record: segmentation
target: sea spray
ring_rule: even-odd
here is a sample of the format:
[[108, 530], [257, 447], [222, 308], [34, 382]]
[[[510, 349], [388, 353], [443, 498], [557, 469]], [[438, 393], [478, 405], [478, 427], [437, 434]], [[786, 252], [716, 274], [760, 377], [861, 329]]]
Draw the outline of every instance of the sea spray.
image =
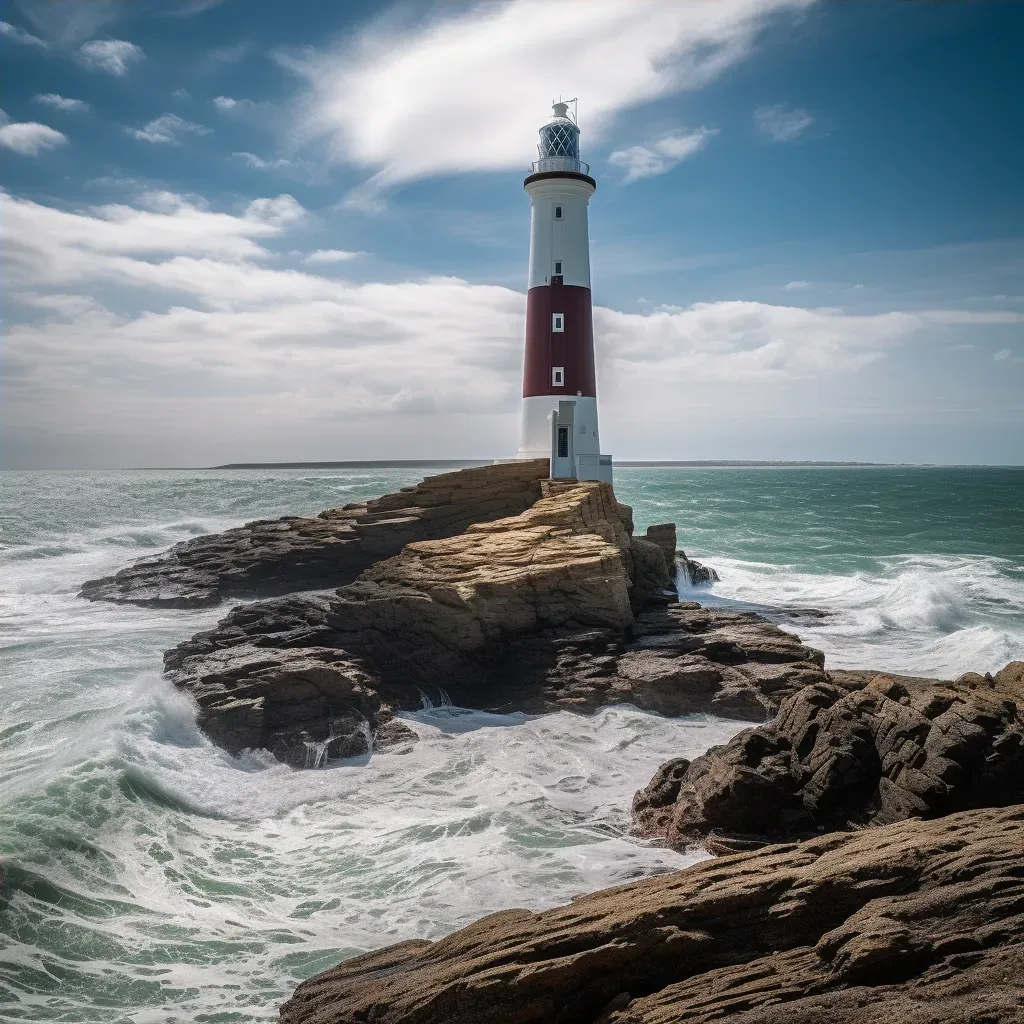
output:
[[[442, 690], [402, 718], [419, 736], [406, 752], [324, 762], [321, 771], [293, 771], [262, 750], [231, 757], [201, 735], [190, 702], [161, 675], [161, 652], [226, 615], [227, 605], [198, 612], [97, 605], [75, 597], [80, 583], [199, 533], [281, 514], [307, 514], [414, 483], [419, 469], [366, 471], [11, 473], [3, 475], [0, 564], [0, 853], [7, 879], [0, 915], [0, 1015], [5, 1021], [145, 1023], [272, 1020], [297, 981], [354, 953], [405, 938], [433, 938], [494, 909], [562, 904], [578, 893], [677, 867], [688, 858], [639, 842], [628, 833], [631, 795], [667, 757], [695, 756], [743, 726], [710, 718], [668, 720], [619, 706], [592, 715], [492, 715], [452, 706]], [[1010, 471], [796, 470], [638, 470], [616, 469], [616, 496], [633, 507], [637, 527], [675, 519], [685, 550], [720, 571], [722, 582], [683, 594], [730, 607], [760, 609], [827, 652], [829, 665], [871, 666], [948, 675], [1024, 657], [1024, 539], [1019, 528], [1024, 475]], [[810, 607], [831, 613], [825, 618], [792, 617], [787, 610]]]

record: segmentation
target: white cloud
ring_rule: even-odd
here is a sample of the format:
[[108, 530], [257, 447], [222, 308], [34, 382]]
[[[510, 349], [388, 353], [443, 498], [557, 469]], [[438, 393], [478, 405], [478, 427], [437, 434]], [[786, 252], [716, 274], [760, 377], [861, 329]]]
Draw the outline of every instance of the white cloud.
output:
[[665, 307], [648, 314], [617, 313], [601, 309], [595, 310], [595, 330], [602, 334], [605, 347], [629, 375], [655, 372], [662, 381], [713, 380], [790, 379], [855, 371], [880, 358], [887, 348], [923, 328], [923, 321], [911, 314], [895, 312], [869, 316], [848, 314], [836, 309], [809, 309], [743, 301], [700, 303], [685, 308]]
[[21, 45], [36, 46], [42, 48], [48, 48], [48, 43], [44, 40], [24, 30], [5, 21], [0, 21], [0, 36], [4, 36], [13, 42]]
[[609, 157], [609, 163], [627, 172], [622, 184], [629, 184], [641, 179], [666, 173], [688, 157], [703, 149], [708, 139], [717, 133], [717, 129], [702, 128], [667, 136], [643, 146], [638, 145], [612, 152]]
[[[297, 247], [287, 232], [301, 228], [308, 215], [290, 195], [256, 200], [237, 213], [214, 212], [200, 199], [152, 191], [131, 206], [114, 204], [72, 212], [5, 195], [6, 277], [11, 303], [29, 313], [8, 328], [5, 346], [4, 413], [17, 436], [47, 437], [60, 453], [80, 443], [80, 463], [113, 459], [109, 452], [132, 450], [121, 462], [227, 461], [244, 456], [254, 458], [464, 455], [500, 453], [513, 447], [519, 394], [525, 297], [513, 289], [446, 278], [363, 283], [270, 265], [268, 246]], [[749, 401], [796, 416], [829, 378], [844, 380], [900, 345], [942, 324], [943, 310], [870, 314], [725, 300], [633, 314], [597, 307], [595, 321], [606, 422], [625, 423], [677, 409], [679, 394], [715, 395], [715, 401]], [[429, 416], [431, 426], [409, 430], [409, 419]], [[110, 309], [96, 301], [96, 295], [111, 295]]]
[[347, 262], [365, 254], [358, 251], [339, 250], [335, 249], [317, 250], [307, 256], [304, 260], [305, 263], [316, 264]]
[[102, 70], [119, 77], [126, 75], [130, 65], [143, 59], [146, 55], [140, 47], [128, 41], [113, 39], [93, 40], [82, 45], [78, 52], [81, 60], [88, 67], [95, 70]]
[[276, 110], [274, 105], [268, 101], [256, 101], [245, 98], [235, 98], [221, 95], [214, 98], [213, 104], [220, 113], [231, 116], [248, 123], [254, 123], [265, 128], [270, 122], [280, 116], [280, 111]]
[[185, 88], [176, 88], [172, 93], [172, 97], [186, 100], [191, 98], [190, 93]]
[[[270, 255], [260, 242], [276, 238], [303, 219], [306, 211], [289, 195], [253, 202], [239, 215], [211, 211], [202, 204], [165, 191], [143, 194], [137, 206], [106, 204], [79, 212], [66, 211], [5, 195], [6, 273], [13, 284], [26, 287], [85, 281], [98, 278], [149, 283], [157, 265], [130, 257], [162, 254], [177, 257], [212, 257], [222, 261], [259, 260]], [[174, 285], [173, 273], [167, 279]]]
[[783, 286], [783, 290], [792, 291], [799, 290], [803, 290], [811, 287], [811, 283], [804, 280], [793, 280]]
[[142, 129], [125, 129], [135, 138], [153, 143], [178, 143], [181, 135], [190, 133], [202, 135], [209, 134], [212, 130], [203, 126], [188, 121], [173, 113], [166, 113], [148, 122]]
[[55, 109], [67, 112], [85, 113], [91, 109], [89, 104], [82, 100], [64, 97], [54, 93], [38, 94], [33, 97], [34, 101], [47, 105]]
[[702, 86], [750, 53], [760, 28], [776, 12], [800, 10], [813, 0], [718, 0], [714, 3], [637, 3], [633, 0], [608, 0], [582, 8], [577, 0], [513, 0], [507, 4], [475, 6], [469, 13], [426, 18], [409, 29], [396, 25], [394, 15], [364, 31], [353, 44], [326, 52], [277, 57], [308, 80], [309, 92], [297, 134], [303, 140], [326, 139], [331, 159], [374, 170], [376, 184], [383, 186], [438, 173], [526, 167], [531, 159], [531, 143], [553, 97], [571, 88], [580, 98], [585, 147], [606, 136], [617, 114], [665, 96]]
[[67, 137], [62, 133], [38, 122], [11, 122], [5, 113], [0, 109], [0, 145], [24, 156], [34, 156], [67, 143]]
[[994, 354], [994, 361], [1001, 362], [1010, 360], [1013, 354], [1011, 349], [1001, 349]]
[[253, 153], [243, 152], [234, 152], [232, 155], [241, 159], [249, 166], [256, 169], [279, 169], [291, 166], [292, 162], [284, 158], [280, 158], [269, 160], [264, 159]]
[[785, 104], [756, 107], [754, 117], [758, 130], [774, 142], [788, 142], [798, 138], [815, 123], [815, 118], [804, 108], [789, 107]]

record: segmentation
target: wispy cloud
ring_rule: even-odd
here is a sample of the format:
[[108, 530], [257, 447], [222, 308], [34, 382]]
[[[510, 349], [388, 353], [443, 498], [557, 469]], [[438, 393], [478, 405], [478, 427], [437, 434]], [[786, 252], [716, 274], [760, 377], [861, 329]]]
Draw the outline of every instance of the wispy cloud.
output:
[[90, 105], [82, 100], [64, 97], [54, 93], [38, 94], [33, 97], [34, 101], [64, 112], [86, 113], [91, 110]]
[[804, 290], [811, 287], [811, 282], [804, 280], [793, 280], [783, 286], [783, 290], [789, 291]]
[[993, 357], [994, 361], [1000, 363], [1024, 363], [1024, 356], [1019, 356], [1015, 354], [1014, 350], [1007, 348], [996, 351]]
[[246, 98], [239, 98], [220, 95], [213, 99], [213, 105], [220, 114], [262, 129], [266, 129], [281, 125], [285, 109], [265, 100], [256, 101]]
[[806, 109], [780, 104], [756, 107], [754, 117], [758, 130], [773, 142], [787, 142], [796, 140], [815, 123], [815, 118]]
[[670, 135], [645, 145], [638, 145], [612, 152], [608, 159], [612, 165], [626, 171], [622, 184], [629, 184], [641, 179], [666, 173], [690, 156], [702, 150], [710, 137], [718, 133], [718, 129], [701, 128]]
[[0, 35], [9, 39], [13, 42], [21, 45], [34, 46], [45, 49], [50, 45], [43, 39], [5, 21], [0, 21]]
[[269, 160], [262, 158], [256, 154], [250, 152], [242, 151], [231, 154], [235, 157], [244, 160], [246, 164], [252, 168], [264, 170], [271, 169], [281, 169], [291, 166], [291, 161], [284, 158], [278, 158]]
[[[592, 145], [607, 133], [618, 114], [664, 96], [701, 87], [750, 54], [762, 26], [775, 14], [805, 8], [812, 0], [717, 0], [713, 3], [637, 3], [633, 0], [608, 0], [582, 8], [577, 0], [514, 0], [501, 4], [484, 4], [421, 20], [404, 31], [392, 16], [364, 31], [354, 43], [319, 53], [276, 54], [279, 60], [307, 79], [310, 88], [296, 134], [304, 140], [325, 139], [330, 160], [370, 169], [380, 187], [440, 173], [520, 168], [530, 161], [530, 143], [551, 102], [570, 83], [586, 103], [581, 108], [585, 144]], [[486, 90], [466, 85], [486, 80]]]
[[317, 250], [305, 257], [304, 262], [310, 264], [328, 264], [342, 262], [347, 262], [366, 254], [358, 251], [330, 249], [328, 250]]
[[177, 88], [171, 93], [174, 98], [186, 100], [191, 98], [190, 94], [187, 89], [181, 88]]
[[177, 8], [168, 12], [171, 16], [180, 17], [185, 17], [202, 13], [209, 9], [219, 6], [228, 0], [183, 0]]
[[127, 128], [128, 133], [137, 139], [151, 143], [174, 144], [179, 143], [181, 135], [192, 134], [204, 135], [211, 133], [212, 129], [188, 121], [173, 113], [166, 113], [148, 122], [142, 129]]
[[0, 145], [23, 156], [34, 156], [67, 143], [67, 137], [62, 133], [38, 122], [11, 122], [5, 112], [0, 109]]
[[78, 51], [81, 60], [88, 68], [104, 71], [119, 77], [126, 75], [131, 65], [145, 58], [145, 54], [141, 47], [124, 40], [109, 39], [105, 40], [94, 40], [83, 44]]

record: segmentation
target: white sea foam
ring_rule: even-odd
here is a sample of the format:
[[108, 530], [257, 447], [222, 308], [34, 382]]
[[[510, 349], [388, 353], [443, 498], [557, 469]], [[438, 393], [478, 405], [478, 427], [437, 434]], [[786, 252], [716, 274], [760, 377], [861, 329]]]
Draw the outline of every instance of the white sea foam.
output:
[[[709, 587], [686, 588], [687, 595], [709, 604], [749, 608], [766, 613], [826, 653], [827, 664], [834, 667], [873, 667], [914, 674], [954, 677], [966, 671], [995, 671], [1024, 654], [1024, 578], [1007, 559], [983, 556], [911, 555], [877, 559], [875, 572], [862, 571], [846, 575], [802, 572], [783, 566], [717, 559], [713, 561], [722, 581]], [[812, 608], [831, 613], [823, 619], [783, 614], [786, 610]]]
[[[354, 952], [410, 937], [437, 937], [484, 913], [517, 905], [540, 910], [580, 893], [682, 865], [694, 859], [638, 841], [628, 834], [630, 797], [668, 756], [693, 756], [732, 735], [741, 725], [707, 718], [669, 720], [620, 706], [593, 715], [495, 716], [448, 706], [425, 708], [404, 717], [420, 738], [412, 750], [328, 764], [324, 771], [293, 772], [262, 751], [229, 758], [199, 733], [190, 702], [159, 675], [162, 651], [220, 618], [224, 608], [192, 612], [92, 604], [75, 597], [81, 582], [196, 534], [296, 508], [349, 500], [381, 477], [292, 477], [284, 484], [240, 476], [221, 494], [201, 476], [153, 477], [159, 492], [146, 506], [135, 478], [76, 482], [87, 500], [60, 512], [61, 480], [49, 484], [53, 498], [39, 504], [39, 525], [0, 551], [0, 851], [7, 873], [7, 901], [0, 905], [0, 989], [4, 1020], [164, 1024], [216, 1019], [234, 1023], [272, 1019], [297, 980]], [[813, 573], [779, 565], [709, 557], [723, 582], [687, 595], [720, 605], [763, 609], [825, 651], [831, 665], [876, 666], [942, 675], [999, 666], [1024, 650], [1024, 568], [996, 558], [957, 556], [883, 558], [849, 575]], [[814, 607], [835, 613], [826, 619], [788, 619], [777, 609]], [[122, 489], [96, 514], [86, 512], [115, 485]], [[118, 502], [133, 503], [126, 526]], [[194, 500], [195, 516], [180, 510]]]

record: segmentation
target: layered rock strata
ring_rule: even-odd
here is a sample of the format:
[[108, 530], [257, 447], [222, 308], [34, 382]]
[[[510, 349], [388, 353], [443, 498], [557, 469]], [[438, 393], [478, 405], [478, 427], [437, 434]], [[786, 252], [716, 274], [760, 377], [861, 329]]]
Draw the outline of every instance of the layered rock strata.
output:
[[409, 941], [351, 959], [301, 984], [279, 1013], [282, 1024], [665, 1024], [727, 1021], [731, 1024], [868, 1024], [889, 1020], [912, 1024], [1007, 1024], [1024, 1020], [1024, 879], [1019, 858], [1024, 847], [1024, 807], [969, 811], [932, 821], [907, 821], [865, 832], [835, 834], [701, 863], [683, 871], [600, 892], [539, 914], [517, 909], [486, 917], [437, 942]]
[[540, 481], [549, 475], [548, 459], [476, 467], [429, 477], [418, 484], [370, 501], [327, 510], [314, 517], [290, 517], [249, 523], [239, 528], [186, 541], [157, 556], [139, 561], [112, 576], [84, 583], [80, 595], [88, 599], [149, 606], [189, 608], [217, 605], [226, 597], [266, 597], [306, 590], [333, 588], [351, 582], [371, 564], [399, 553], [410, 542], [455, 536], [472, 524], [513, 516], [530, 507], [540, 496]]
[[543, 484], [544, 497], [518, 516], [472, 526], [458, 537], [409, 544], [399, 555], [371, 566], [357, 581], [330, 594], [280, 599], [237, 607], [214, 630], [202, 633], [167, 653], [164, 664], [176, 683], [191, 692], [199, 704], [201, 728], [229, 751], [266, 746], [291, 764], [304, 764], [309, 743], [325, 743], [339, 731], [334, 722], [359, 711], [372, 733], [381, 725], [365, 694], [392, 707], [419, 707], [422, 693], [435, 702], [446, 693], [455, 703], [472, 708], [537, 712], [566, 708], [583, 712], [623, 701], [670, 716], [705, 711], [756, 722], [771, 717], [783, 697], [825, 677], [822, 655], [755, 615], [705, 610], [694, 604], [667, 604], [668, 564], [666, 530], [657, 541], [631, 537], [631, 510], [617, 503], [609, 484]]
[[773, 722], [742, 733], [691, 762], [680, 759], [663, 765], [647, 788], [637, 794], [632, 807], [639, 831], [681, 848], [698, 839], [714, 850], [805, 836], [824, 831], [890, 823], [913, 816], [932, 817], [973, 807], [1006, 805], [1024, 801], [1024, 662], [1013, 662], [993, 677], [970, 673], [951, 683], [863, 672], [834, 672], [830, 681], [817, 683], [786, 698]]

